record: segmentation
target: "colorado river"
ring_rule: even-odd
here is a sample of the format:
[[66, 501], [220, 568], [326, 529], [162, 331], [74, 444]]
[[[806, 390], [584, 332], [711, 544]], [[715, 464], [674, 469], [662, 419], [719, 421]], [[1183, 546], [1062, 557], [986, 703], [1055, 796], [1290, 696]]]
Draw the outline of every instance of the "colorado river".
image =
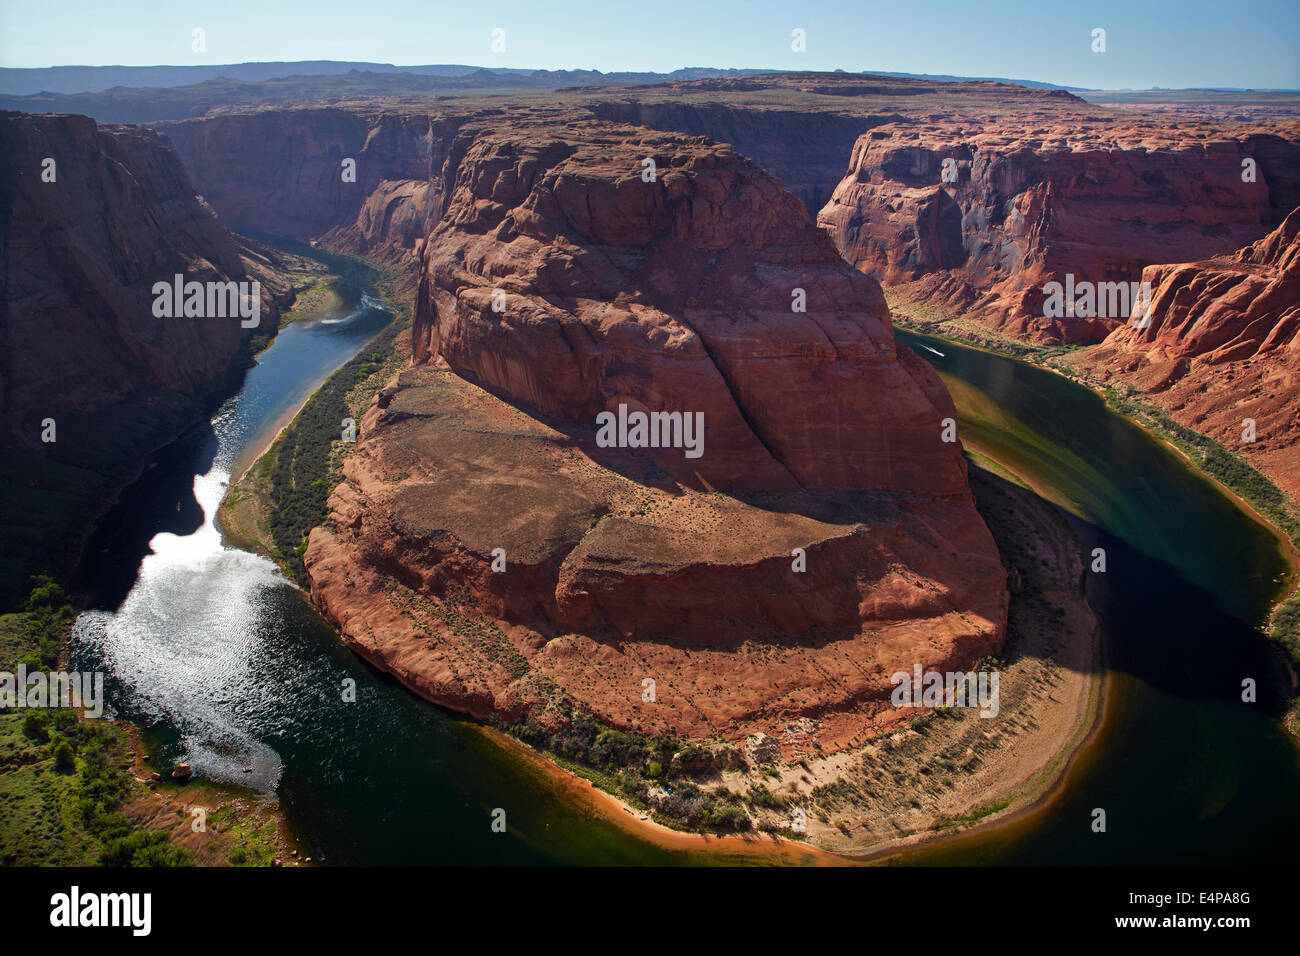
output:
[[[71, 642], [74, 667], [105, 671], [109, 699], [120, 714], [144, 727], [157, 766], [185, 761], [210, 779], [278, 793], [287, 821], [310, 856], [338, 864], [418, 864], [661, 863], [681, 859], [639, 840], [563, 801], [535, 774], [473, 728], [424, 703], [357, 660], [268, 559], [224, 545], [213, 521], [228, 482], [332, 371], [346, 362], [388, 322], [387, 313], [363, 307], [332, 318], [287, 326], [247, 375], [242, 389], [206, 424], [165, 450], [107, 519], [91, 550], [88, 573], [104, 607], [79, 616]], [[506, 809], [507, 833], [492, 832], [491, 812]], [[355, 680], [356, 702], [344, 702], [342, 690], [347, 679]]]
[[[1100, 396], [1046, 370], [939, 339], [898, 331], [900, 343], [939, 348], [916, 350], [940, 372], [958, 407], [960, 434], [1025, 477], [1083, 523], [1087, 546], [1106, 549], [1106, 573], [1090, 575], [1089, 596], [1100, 620], [1111, 675], [1104, 732], [1074, 765], [1062, 793], [1045, 809], [1006, 826], [945, 841], [904, 856], [906, 862], [1040, 864], [1274, 864], [1295, 859], [1300, 845], [1300, 747], [1278, 724], [1288, 682], [1266, 640], [1256, 629], [1282, 590], [1288, 565], [1275, 537], [1163, 444], [1107, 407]], [[1242, 681], [1257, 681], [1258, 703], [1242, 703]], [[1091, 827], [1094, 809], [1106, 810], [1106, 832], [1096, 834]]]
[[[379, 310], [362, 308], [333, 320], [288, 326], [248, 374], [243, 388], [211, 420], [165, 451], [104, 523], [88, 567], [103, 607], [80, 616], [72, 639], [74, 667], [104, 670], [117, 712], [145, 727], [158, 764], [184, 760], [208, 777], [278, 794], [288, 823], [310, 856], [341, 864], [708, 863], [707, 854], [674, 852], [654, 846], [561, 797], [550, 782], [475, 729], [419, 700], [355, 659], [269, 560], [225, 546], [212, 521], [228, 480], [332, 371], [357, 352], [388, 320]], [[1087, 525], [1108, 556], [1108, 571], [1092, 588], [1114, 672], [1106, 731], [1075, 765], [1059, 800], [1007, 827], [957, 838], [906, 854], [914, 862], [1103, 863], [1270, 862], [1300, 851], [1300, 751], [1274, 720], [1282, 702], [1281, 677], [1256, 626], [1278, 589], [1285, 563], [1271, 535], [1148, 435], [1108, 411], [1098, 397], [1056, 375], [936, 339], [941, 355], [919, 351], [941, 371], [957, 399], [963, 434], [1043, 487]], [[1259, 681], [1260, 703], [1240, 702], [1243, 677]], [[1107, 809], [1108, 832], [1092, 834], [1090, 812]], [[489, 824], [496, 808], [506, 810], [508, 832], [495, 834]], [[349, 678], [356, 683], [355, 703], [341, 693]]]

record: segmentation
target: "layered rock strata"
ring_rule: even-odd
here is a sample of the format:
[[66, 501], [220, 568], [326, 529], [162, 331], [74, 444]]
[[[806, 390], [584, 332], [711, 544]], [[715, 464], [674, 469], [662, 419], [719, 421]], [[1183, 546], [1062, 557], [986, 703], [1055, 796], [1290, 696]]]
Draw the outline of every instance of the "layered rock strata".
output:
[[1128, 319], [1129, 309], [1097, 307], [1089, 315], [1053, 315], [1047, 301], [1049, 284], [1139, 283], [1147, 265], [1199, 259], [1226, 253], [1261, 236], [1300, 200], [1300, 125], [1290, 123], [1284, 136], [1211, 130], [1210, 138], [1125, 117], [1104, 124], [1081, 117], [1067, 129], [1047, 117], [982, 125], [953, 121], [887, 124], [862, 136], [855, 145], [849, 171], [818, 218], [850, 263], [875, 276], [902, 297], [978, 320], [1011, 337], [1049, 343], [1098, 342]]
[[1273, 232], [1233, 254], [1203, 261], [1147, 267], [1141, 277], [1154, 289], [1149, 323], [1135, 320], [1111, 333], [1101, 344], [1066, 359], [1092, 377], [1120, 387], [1134, 386], [1183, 424], [1216, 439], [1269, 475], [1295, 502], [1300, 503], [1300, 207]]
[[[869, 725], [901, 719], [888, 700], [891, 674], [916, 664], [954, 670], [1000, 648], [1007, 610], [1004, 569], [971, 498], [959, 445], [942, 438], [952, 404], [931, 368], [895, 345], [879, 285], [846, 265], [794, 196], [735, 151], [704, 139], [583, 121], [560, 128], [469, 124], [458, 133], [445, 210], [424, 243], [411, 341], [417, 366], [401, 374], [367, 414], [326, 527], [313, 530], [305, 557], [315, 600], [357, 650], [434, 701], [477, 714], [557, 720], [573, 704], [620, 728], [735, 740], [807, 716], [820, 720], [825, 747], [844, 746]], [[697, 458], [684, 447], [602, 447], [598, 417], [618, 410], [702, 415], [705, 436]]]

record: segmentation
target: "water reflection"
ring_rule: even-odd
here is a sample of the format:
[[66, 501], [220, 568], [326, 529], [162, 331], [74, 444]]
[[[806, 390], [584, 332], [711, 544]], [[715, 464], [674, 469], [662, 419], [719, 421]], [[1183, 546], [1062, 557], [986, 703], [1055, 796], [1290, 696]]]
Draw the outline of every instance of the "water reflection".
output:
[[267, 672], [268, 662], [279, 660], [274, 629], [288, 584], [271, 560], [223, 545], [214, 520], [236, 464], [258, 450], [331, 371], [349, 358], [389, 320], [384, 311], [365, 304], [333, 318], [288, 326], [250, 371], [241, 392], [225, 403], [210, 422], [196, 428], [158, 458], [104, 524], [92, 548], [87, 572], [100, 598], [99, 607], [78, 617], [71, 646], [75, 662], [104, 669], [118, 706], [146, 726], [166, 725], [175, 738], [175, 756], [208, 777], [268, 791], [277, 787], [283, 768], [279, 755], [259, 739], [268, 730], [257, 718], [276, 708], [271, 700], [293, 676]]

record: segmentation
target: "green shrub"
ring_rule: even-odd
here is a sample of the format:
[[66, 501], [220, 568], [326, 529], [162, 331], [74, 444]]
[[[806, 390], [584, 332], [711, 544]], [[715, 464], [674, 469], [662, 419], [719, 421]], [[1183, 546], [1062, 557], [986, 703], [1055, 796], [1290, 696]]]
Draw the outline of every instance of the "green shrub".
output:
[[55, 744], [53, 749], [54, 765], [57, 772], [66, 774], [72, 772], [76, 769], [75, 758], [75, 753], [71, 744], [65, 739], [60, 739]]
[[720, 830], [726, 830], [743, 831], [751, 828], [752, 822], [742, 807], [734, 803], [727, 803], [710, 808], [706, 821], [711, 826]]
[[25, 606], [27, 637], [33, 650], [16, 663], [24, 663], [31, 669], [49, 669], [57, 665], [60, 650], [73, 617], [73, 612], [63, 588], [46, 574], [31, 577], [29, 596]]
[[43, 744], [49, 741], [49, 734], [42, 716], [35, 713], [29, 713], [24, 717], [23, 728], [23, 734], [29, 739], [37, 743]]
[[165, 830], [136, 830], [127, 834], [105, 841], [99, 860], [99, 865], [108, 867], [145, 866], [161, 866], [170, 867], [191, 865], [193, 858], [188, 850], [170, 844]]
[[1296, 664], [1300, 666], [1300, 593], [1278, 607], [1274, 614], [1270, 629], [1270, 637], [1280, 645], [1291, 657]]
[[335, 372], [301, 410], [276, 443], [270, 475], [271, 486], [268, 523], [273, 541], [280, 554], [291, 555], [288, 568], [300, 584], [307, 584], [303, 559], [310, 529], [325, 522], [328, 514], [327, 500], [341, 478], [332, 468], [332, 451], [341, 436], [341, 420], [350, 417], [345, 395], [356, 385], [382, 366], [391, 354], [396, 336], [406, 325], [395, 318], [368, 343], [355, 357]]

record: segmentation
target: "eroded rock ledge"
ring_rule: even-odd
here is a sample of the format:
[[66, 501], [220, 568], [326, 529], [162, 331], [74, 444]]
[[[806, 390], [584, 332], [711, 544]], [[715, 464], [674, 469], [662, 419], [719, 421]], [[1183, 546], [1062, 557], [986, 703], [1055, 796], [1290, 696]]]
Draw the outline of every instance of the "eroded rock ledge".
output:
[[[1300, 199], [1300, 123], [1277, 123], [1275, 133], [1230, 126], [1161, 125], [1149, 118], [1056, 110], [981, 118], [960, 113], [881, 125], [858, 138], [847, 173], [818, 217], [848, 261], [885, 283], [898, 295], [964, 316], [1026, 341], [1096, 343], [1128, 319], [1127, 313], [1087, 319], [1045, 317], [1044, 284], [1071, 276], [1083, 282], [1138, 281], [1145, 266], [1213, 257], [1247, 244], [1280, 222]], [[1256, 166], [1244, 175], [1243, 162]]]
[[[1067, 359], [1067, 363], [1106, 383], [1135, 386], [1184, 424], [1214, 438], [1262, 469], [1294, 500], [1300, 500], [1300, 418], [1296, 415], [1300, 404], [1300, 211], [1298, 207], [1272, 233], [1232, 254], [1197, 262], [1149, 266], [1142, 274], [1153, 290], [1151, 321], [1144, 329], [1133, 323], [1115, 330], [1100, 344]], [[1245, 419], [1254, 421], [1254, 441], [1243, 441]]]

